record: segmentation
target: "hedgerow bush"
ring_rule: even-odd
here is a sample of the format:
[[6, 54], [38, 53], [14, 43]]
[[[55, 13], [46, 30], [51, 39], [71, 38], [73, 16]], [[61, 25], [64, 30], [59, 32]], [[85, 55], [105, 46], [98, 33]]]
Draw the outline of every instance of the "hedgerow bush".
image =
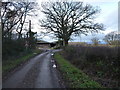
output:
[[120, 61], [120, 57], [119, 50], [120, 52], [120, 47], [116, 47], [102, 46], [84, 46], [82, 45], [72, 46], [73, 45], [66, 47], [63, 52], [63, 56], [73, 64], [84, 71], [90, 75], [94, 77], [105, 79], [108, 79], [118, 81], [120, 80], [119, 76], [120, 76], [119, 74], [120, 70], [120, 64], [119, 66]]

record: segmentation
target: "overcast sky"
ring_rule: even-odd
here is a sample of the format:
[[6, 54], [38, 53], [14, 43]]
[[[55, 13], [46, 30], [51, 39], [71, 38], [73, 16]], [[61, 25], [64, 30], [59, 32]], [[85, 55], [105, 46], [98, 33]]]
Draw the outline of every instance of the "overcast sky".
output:
[[[88, 42], [90, 42], [93, 37], [97, 37], [98, 38], [102, 41], [102, 40], [106, 34], [107, 34], [112, 31], [118, 31], [118, 1], [120, 0], [71, 0], [74, 1], [84, 1], [82, 2], [90, 4], [94, 7], [98, 6], [101, 10], [101, 12], [97, 15], [96, 20], [96, 22], [101, 23], [103, 23], [104, 24], [106, 29], [100, 33], [94, 34], [89, 34], [88, 36], [82, 35], [79, 37], [73, 37], [72, 43], [73, 42], [78, 42], [80, 41], [85, 42], [83, 41]], [[38, 21], [37, 22], [38, 18], [33, 19], [32, 21], [35, 27], [34, 27], [33, 31], [37, 31], [38, 33], [43, 30], [41, 29], [40, 28], [38, 24], [37, 25]], [[55, 39], [48, 37], [50, 36], [45, 36], [43, 39], [43, 40], [51, 42], [56, 40], [53, 40]], [[50, 0], [36, 0], [39, 4], [39, 5], [43, 2], [47, 2]], [[40, 13], [39, 17], [40, 17], [39, 19], [44, 17], [44, 16], [39, 10], [39, 15]], [[70, 1], [68, 0], [66, 0], [66, 1]], [[54, 1], [56, 0], [51, 0]], [[61, 0], [63, 1], [65, 1], [63, 0]]]

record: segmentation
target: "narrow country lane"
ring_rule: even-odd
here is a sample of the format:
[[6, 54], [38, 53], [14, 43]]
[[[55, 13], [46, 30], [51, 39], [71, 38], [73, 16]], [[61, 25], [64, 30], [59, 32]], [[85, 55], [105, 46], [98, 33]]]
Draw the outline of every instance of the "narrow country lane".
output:
[[55, 64], [53, 60], [52, 59], [51, 55], [52, 53], [58, 51], [56, 50], [50, 50], [48, 51], [43, 53], [33, 58], [19, 70], [18, 70], [10, 76], [7, 80], [3, 81], [3, 88], [63, 88], [61, 84], [60, 85], [60, 80], [59, 76], [60, 77], [57, 72], [56, 67], [54, 67]]

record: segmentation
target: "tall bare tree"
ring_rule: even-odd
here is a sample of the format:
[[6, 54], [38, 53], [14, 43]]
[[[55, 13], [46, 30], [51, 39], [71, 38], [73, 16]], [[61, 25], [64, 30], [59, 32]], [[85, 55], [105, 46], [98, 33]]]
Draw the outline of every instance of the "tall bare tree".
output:
[[34, 9], [35, 11], [36, 3], [32, 2], [28, 2], [24, 1], [25, 2], [2, 2], [1, 11], [1, 17], [2, 29], [3, 35], [1, 36], [5, 37], [9, 35], [7, 34], [10, 33], [14, 30], [16, 29], [17, 32], [19, 36], [19, 38], [21, 37], [24, 24], [26, 20], [26, 17], [29, 15], [31, 15], [31, 11], [32, 13]]
[[99, 30], [103, 30], [104, 28], [103, 29], [103, 24], [96, 23], [92, 22], [95, 20], [93, 20], [97, 12], [99, 12], [100, 11], [96, 8], [93, 8], [92, 6], [88, 4], [84, 5], [83, 2], [51, 2], [49, 3], [44, 3], [42, 4], [43, 10], [41, 11], [45, 14], [45, 18], [42, 18], [44, 19], [40, 21], [41, 23], [41, 27], [42, 27], [47, 30], [47, 33], [53, 33], [59, 40], [63, 40], [63, 44], [64, 46], [68, 45], [68, 42], [72, 34], [73, 35], [86, 34], [90, 32], [98, 32]]
[[109, 33], [103, 38], [105, 39], [102, 39], [110, 45], [120, 45], [120, 32], [114, 31]]
[[[14, 57], [20, 54], [21, 53], [34, 49], [36, 41], [35, 43], [35, 40], [34, 35], [36, 35], [32, 31], [30, 33], [31, 36], [29, 37], [33, 38], [29, 40], [26, 36], [28, 36], [25, 34], [29, 32], [27, 31], [30, 31], [28, 28], [28, 25], [25, 25], [26, 21], [28, 21], [28, 17], [31, 15], [34, 16], [34, 12], [36, 8], [37, 4], [36, 2], [26, 2], [29, 0], [24, 0], [23, 2], [15, 1], [6, 2], [2, 2], [1, 1], [2, 5], [0, 5], [1, 15], [0, 19], [1, 18], [2, 34], [2, 49], [3, 53], [2, 51], [3, 59], [5, 60], [12, 56]], [[31, 48], [25, 49], [27, 45], [26, 42], [29, 42], [30, 41], [33, 46], [34, 44], [33, 48], [31, 45]], [[25, 27], [27, 27], [26, 31], [25, 28]], [[24, 34], [24, 38], [22, 37]]]

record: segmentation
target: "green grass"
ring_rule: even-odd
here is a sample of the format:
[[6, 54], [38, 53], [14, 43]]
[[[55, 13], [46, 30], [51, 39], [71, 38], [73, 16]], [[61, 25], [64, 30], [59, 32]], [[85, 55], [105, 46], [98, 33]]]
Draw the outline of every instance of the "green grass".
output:
[[[14, 60], [9, 60], [3, 61], [2, 69], [2, 73], [5, 74], [12, 70], [21, 64], [28, 60], [34, 56], [35, 56], [40, 53], [41, 53], [41, 51], [37, 49], [33, 51], [34, 52], [29, 53], [26, 55], [24, 55], [24, 56]], [[34, 54], [35, 53], [37, 54]]]
[[69, 88], [102, 88], [102, 86], [88, 77], [87, 75], [77, 68], [71, 64], [66, 60], [58, 53], [57, 52], [54, 56], [54, 57], [56, 60], [59, 66], [60, 70], [62, 73], [65, 80], [69, 84]]

